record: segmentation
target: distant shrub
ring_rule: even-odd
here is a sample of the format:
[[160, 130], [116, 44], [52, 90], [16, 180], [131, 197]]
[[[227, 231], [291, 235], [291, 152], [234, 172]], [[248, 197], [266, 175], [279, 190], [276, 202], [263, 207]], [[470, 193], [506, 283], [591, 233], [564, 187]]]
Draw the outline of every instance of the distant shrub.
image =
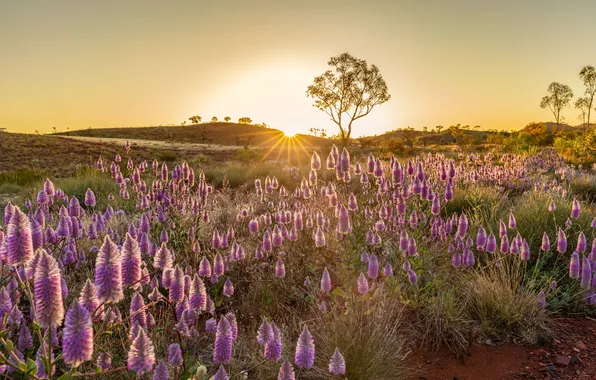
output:
[[158, 157], [158, 161], [164, 161], [171, 162], [176, 161], [179, 159], [176, 153], [172, 152], [167, 152], [163, 151], [165, 152], [160, 152]]
[[21, 169], [6, 173], [0, 173], [0, 184], [12, 184], [22, 186], [27, 186], [46, 178], [46, 173], [29, 169]]
[[586, 202], [592, 203], [596, 203], [596, 175], [585, 174], [587, 175], [576, 176], [572, 179], [569, 184], [571, 194], [582, 200]]

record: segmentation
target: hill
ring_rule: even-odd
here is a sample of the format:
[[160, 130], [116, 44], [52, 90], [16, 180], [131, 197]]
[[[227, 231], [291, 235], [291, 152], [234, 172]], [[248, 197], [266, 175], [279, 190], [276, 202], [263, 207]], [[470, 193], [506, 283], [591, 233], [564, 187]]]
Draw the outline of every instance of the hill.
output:
[[[88, 129], [58, 133], [58, 135], [92, 137], [133, 139], [208, 144], [216, 144], [230, 146], [261, 148], [268, 148], [279, 145], [281, 141], [288, 139], [282, 131], [255, 125], [223, 122], [205, 123], [196, 125], [182, 126], [164, 126], [142, 127], [110, 128]], [[329, 145], [327, 139], [306, 135], [297, 135], [293, 138], [308, 150], [317, 147]]]

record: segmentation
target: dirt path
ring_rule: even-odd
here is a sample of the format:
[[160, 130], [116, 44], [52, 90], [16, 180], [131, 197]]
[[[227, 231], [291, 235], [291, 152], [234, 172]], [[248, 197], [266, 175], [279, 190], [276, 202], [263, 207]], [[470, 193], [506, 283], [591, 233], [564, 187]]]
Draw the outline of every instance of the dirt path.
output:
[[239, 146], [228, 146], [212, 144], [190, 143], [180, 142], [172, 143], [174, 142], [134, 139], [114, 138], [92, 137], [73, 136], [55, 135], [58, 137], [66, 139], [90, 142], [95, 143], [107, 143], [121, 146], [123, 147], [127, 140], [134, 146], [159, 149], [192, 152], [200, 153], [203, 152], [231, 152], [237, 150]]
[[470, 355], [456, 355], [445, 348], [435, 352], [420, 351], [411, 357], [412, 370], [410, 380], [503, 380], [534, 379], [567, 380], [596, 380], [596, 363], [593, 358], [596, 351], [596, 320], [584, 318], [558, 318], [553, 320], [553, 328], [556, 337], [550, 344], [539, 347], [532, 347], [509, 344], [496, 347], [476, 344], [471, 347]]

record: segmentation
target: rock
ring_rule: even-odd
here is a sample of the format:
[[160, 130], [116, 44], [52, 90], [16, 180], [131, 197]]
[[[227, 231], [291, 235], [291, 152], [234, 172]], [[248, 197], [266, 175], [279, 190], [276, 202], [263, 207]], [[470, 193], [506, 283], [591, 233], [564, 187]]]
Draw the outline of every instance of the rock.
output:
[[582, 341], [578, 341], [575, 343], [575, 347], [576, 347], [581, 350], [587, 350], [588, 348]]
[[555, 364], [558, 366], [565, 367], [569, 365], [571, 360], [569, 356], [563, 355], [557, 355], [555, 359]]

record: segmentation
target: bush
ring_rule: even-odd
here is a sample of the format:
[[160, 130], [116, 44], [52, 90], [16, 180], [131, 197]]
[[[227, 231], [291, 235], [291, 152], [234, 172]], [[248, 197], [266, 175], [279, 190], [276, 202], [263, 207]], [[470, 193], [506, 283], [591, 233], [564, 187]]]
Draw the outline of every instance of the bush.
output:
[[514, 260], [503, 260], [503, 267], [498, 267], [493, 264], [483, 270], [475, 272], [473, 277], [467, 285], [466, 292], [468, 310], [471, 316], [480, 322], [480, 332], [488, 335], [497, 340], [502, 341], [512, 337], [529, 344], [536, 344], [549, 339], [551, 335], [547, 313], [539, 304], [538, 292], [523, 284], [523, 269], [519, 266], [523, 265], [517, 257], [507, 257]]

